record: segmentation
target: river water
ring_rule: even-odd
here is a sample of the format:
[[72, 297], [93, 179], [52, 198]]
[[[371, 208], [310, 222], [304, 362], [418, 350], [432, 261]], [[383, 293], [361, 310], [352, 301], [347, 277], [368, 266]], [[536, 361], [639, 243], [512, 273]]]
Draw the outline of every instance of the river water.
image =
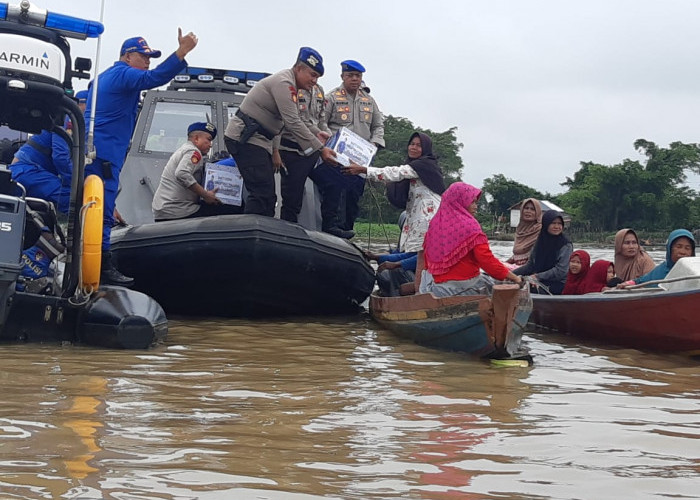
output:
[[[431, 499], [700, 499], [700, 363], [683, 357], [654, 354], [580, 342], [562, 335], [528, 333], [523, 341], [535, 358], [533, 367], [497, 368], [464, 355], [426, 349], [399, 339], [362, 316], [265, 321], [174, 318], [166, 344], [147, 351], [112, 351], [72, 345], [3, 345], [0, 378], [0, 498], [151, 499], [302, 499], [325, 498], [360, 499], [400, 498]], [[510, 244], [494, 244], [495, 254], [508, 255]], [[609, 254], [609, 250], [591, 250], [594, 258]]]

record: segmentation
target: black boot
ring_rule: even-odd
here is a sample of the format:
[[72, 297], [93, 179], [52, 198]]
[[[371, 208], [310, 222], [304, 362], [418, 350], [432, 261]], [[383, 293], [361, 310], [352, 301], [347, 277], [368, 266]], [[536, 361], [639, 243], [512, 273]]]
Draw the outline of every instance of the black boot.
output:
[[102, 257], [100, 283], [107, 285], [113, 285], [125, 287], [131, 287], [134, 283], [134, 279], [126, 276], [117, 270], [112, 261], [112, 253], [108, 251], [103, 253]]
[[351, 230], [343, 230], [336, 226], [325, 229], [324, 228], [324, 232], [345, 239], [350, 239], [355, 236], [355, 232]]

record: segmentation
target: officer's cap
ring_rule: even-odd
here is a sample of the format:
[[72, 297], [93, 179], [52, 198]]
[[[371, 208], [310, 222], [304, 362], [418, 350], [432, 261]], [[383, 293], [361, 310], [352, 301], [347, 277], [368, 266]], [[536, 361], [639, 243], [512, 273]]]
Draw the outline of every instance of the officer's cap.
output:
[[159, 58], [161, 55], [161, 51], [152, 49], [149, 47], [146, 41], [143, 37], [133, 37], [124, 41], [121, 48], [120, 57], [128, 53], [137, 52], [148, 56], [154, 58]]
[[309, 47], [301, 47], [297, 58], [297, 62], [301, 62], [312, 68], [314, 70], [319, 73], [320, 76], [323, 76], [324, 72], [323, 61], [322, 57], [319, 52]]
[[87, 101], [88, 95], [88, 91], [86, 90], [82, 90], [78, 92], [74, 96], [78, 103], [86, 103]]
[[213, 140], [217, 134], [217, 130], [215, 126], [211, 123], [205, 122], [196, 122], [189, 125], [188, 130], [188, 135], [196, 131], [201, 131], [206, 132], [210, 134]]
[[363, 65], [356, 61], [352, 60], [346, 60], [341, 62], [342, 72], [347, 72], [354, 71], [363, 73], [366, 71]]

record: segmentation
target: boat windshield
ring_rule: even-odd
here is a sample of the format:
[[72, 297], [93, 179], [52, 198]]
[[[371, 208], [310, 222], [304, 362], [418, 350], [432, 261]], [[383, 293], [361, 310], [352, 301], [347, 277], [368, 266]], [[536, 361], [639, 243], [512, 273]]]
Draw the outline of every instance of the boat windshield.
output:
[[147, 139], [145, 149], [152, 152], [172, 153], [187, 141], [187, 130], [189, 125], [195, 122], [202, 122], [213, 116], [211, 104], [160, 101], [155, 104], [155, 108], [146, 135]]

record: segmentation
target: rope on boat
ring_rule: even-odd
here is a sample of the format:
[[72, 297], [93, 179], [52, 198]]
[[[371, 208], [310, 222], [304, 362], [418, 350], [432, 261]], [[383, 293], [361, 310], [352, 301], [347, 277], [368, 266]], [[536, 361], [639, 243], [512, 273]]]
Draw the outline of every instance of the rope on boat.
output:
[[[77, 286], [74, 295], [68, 299], [69, 303], [75, 306], [81, 306], [89, 302], [90, 298], [95, 291], [91, 286], [84, 292], [81, 286]], [[91, 201], [81, 207], [80, 212], [80, 223], [81, 227], [80, 236], [80, 258], [82, 262], [83, 243], [85, 220], [85, 215], [88, 209], [97, 202]], [[79, 268], [79, 283], [83, 284], [83, 277], [82, 264]]]
[[[371, 196], [378, 211], [378, 217], [388, 246], [392, 246], [390, 242], [381, 211], [381, 207], [378, 200], [376, 196], [375, 190], [370, 181], [366, 181]], [[372, 222], [370, 217], [369, 235], [370, 235], [369, 239], [371, 242], [371, 232]], [[368, 244], [368, 250], [369, 248], [369, 242]]]

